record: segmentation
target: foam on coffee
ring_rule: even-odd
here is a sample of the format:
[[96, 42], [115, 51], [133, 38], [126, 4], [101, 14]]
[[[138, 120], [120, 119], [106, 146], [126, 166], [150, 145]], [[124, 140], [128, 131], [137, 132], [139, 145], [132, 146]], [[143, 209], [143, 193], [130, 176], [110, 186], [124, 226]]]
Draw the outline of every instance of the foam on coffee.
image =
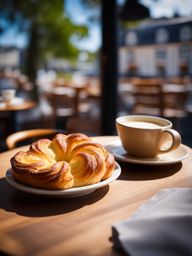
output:
[[127, 121], [127, 124], [125, 121], [124, 125], [126, 125], [130, 127], [137, 128], [151, 129], [158, 128], [162, 127], [162, 126], [151, 122], [139, 121], [129, 121], [131, 120]]

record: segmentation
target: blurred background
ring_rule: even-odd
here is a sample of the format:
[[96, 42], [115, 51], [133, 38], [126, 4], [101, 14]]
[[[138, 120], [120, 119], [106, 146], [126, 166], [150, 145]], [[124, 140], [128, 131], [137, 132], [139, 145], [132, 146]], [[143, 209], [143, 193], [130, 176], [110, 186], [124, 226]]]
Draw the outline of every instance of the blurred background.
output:
[[[167, 118], [173, 122], [173, 127], [181, 133], [183, 141], [186, 145], [192, 146], [192, 79], [192, 0], [115, 0], [110, 1], [82, 0], [57, 0], [53, 1], [45, 0], [0, 0], [0, 91], [7, 89], [16, 89], [16, 100], [7, 108], [4, 104], [2, 98], [0, 104], [0, 151], [5, 150], [4, 139], [12, 132], [29, 129], [42, 128], [56, 128], [68, 132], [82, 132], [90, 135], [115, 134], [115, 118], [120, 115], [135, 114], [146, 114], [155, 115]], [[22, 108], [20, 99], [35, 103], [26, 108]]]

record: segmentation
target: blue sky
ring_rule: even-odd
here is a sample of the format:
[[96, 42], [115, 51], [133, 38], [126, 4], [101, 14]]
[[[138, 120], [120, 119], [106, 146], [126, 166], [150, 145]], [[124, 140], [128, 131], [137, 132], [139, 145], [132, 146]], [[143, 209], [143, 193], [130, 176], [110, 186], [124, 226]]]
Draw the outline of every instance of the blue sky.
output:
[[160, 17], [162, 16], [171, 17], [175, 11], [179, 11], [180, 15], [186, 16], [188, 15], [192, 15], [192, 0], [160, 0], [156, 1], [152, 0], [142, 0], [141, 2], [150, 8], [151, 14], [154, 17]]
[[[179, 11], [180, 15], [186, 16], [188, 15], [192, 15], [192, 0], [160, 0], [156, 1], [152, 0], [141, 0], [141, 2], [145, 5], [150, 8], [151, 16], [155, 18], [156, 16], [156, 18], [164, 16], [168, 17], [172, 17], [175, 11]], [[91, 25], [90, 28], [90, 34], [88, 38], [83, 40], [80, 44], [81, 48], [92, 51], [96, 50], [100, 45], [101, 42], [100, 38], [100, 32], [101, 34], [100, 28], [97, 23], [97, 25]], [[76, 23], [83, 24], [86, 20], [87, 16], [81, 5], [79, 4], [79, 0], [66, 0], [67, 6], [67, 10], [69, 14], [73, 19]], [[118, 0], [119, 5], [120, 4], [124, 3], [124, 0]], [[79, 41], [78, 44], [79, 46]]]
[[[159, 17], [164, 16], [171, 17], [175, 11], [179, 11], [180, 14], [185, 16], [188, 15], [192, 15], [192, 0], [160, 0], [156, 1], [152, 0], [141, 0], [141, 2], [150, 8], [151, 13], [152, 17]], [[100, 38], [101, 32], [100, 27], [98, 23], [89, 23], [89, 33], [88, 37], [80, 42], [78, 40], [78, 47], [84, 50], [95, 51], [99, 47], [101, 42]], [[83, 9], [78, 0], [65, 0], [67, 13], [72, 18], [75, 23], [80, 24], [85, 24], [89, 15], [88, 10]], [[20, 47], [24, 47], [26, 43], [26, 39], [25, 34], [15, 35], [14, 30], [9, 30], [5, 37], [0, 37], [0, 43], [5, 45], [14, 42], [14, 45]], [[121, 4], [125, 1], [123, 0], [118, 0], [118, 3]]]
[[[66, 6], [66, 10], [69, 16], [72, 18], [75, 23], [84, 25], [87, 21], [88, 17], [91, 12], [87, 9], [85, 10], [81, 5], [79, 0], [65, 0]], [[100, 43], [100, 24], [99, 26], [98, 22], [91, 22], [93, 23], [88, 23], [89, 31], [89, 33], [88, 38], [84, 39], [77, 43], [80, 48], [87, 50], [94, 51], [99, 47]]]

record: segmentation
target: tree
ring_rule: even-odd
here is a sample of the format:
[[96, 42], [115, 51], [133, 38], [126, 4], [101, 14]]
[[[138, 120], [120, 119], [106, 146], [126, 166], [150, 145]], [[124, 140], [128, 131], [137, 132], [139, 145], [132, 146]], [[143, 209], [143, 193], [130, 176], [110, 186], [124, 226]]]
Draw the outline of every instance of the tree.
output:
[[87, 27], [75, 25], [65, 13], [64, 4], [64, 0], [56, 0], [52, 1], [48, 0], [1, 0], [0, 13], [9, 23], [9, 25], [16, 25], [19, 31], [25, 31], [28, 38], [28, 42], [26, 50], [25, 74], [27, 75], [31, 82], [35, 83], [37, 71], [40, 66], [42, 66], [48, 57], [65, 57], [72, 59], [78, 56], [79, 51], [72, 43], [70, 38], [74, 35], [79, 38], [86, 36], [88, 31]]

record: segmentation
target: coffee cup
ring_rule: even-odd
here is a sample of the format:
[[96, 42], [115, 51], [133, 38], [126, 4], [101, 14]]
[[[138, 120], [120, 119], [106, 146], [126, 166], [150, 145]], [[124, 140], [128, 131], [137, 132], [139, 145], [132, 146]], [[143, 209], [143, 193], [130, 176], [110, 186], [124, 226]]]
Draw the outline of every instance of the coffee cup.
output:
[[141, 157], [154, 157], [161, 153], [165, 153], [169, 152], [178, 148], [181, 143], [181, 137], [179, 133], [175, 130], [171, 128], [172, 124], [169, 120], [162, 118], [154, 116], [138, 115], [127, 115], [129, 116], [124, 116], [116, 118], [116, 126], [117, 132], [122, 144], [123, 148], [127, 151], [128, 155], [132, 156]]
[[1, 96], [2, 94], [2, 99], [6, 104], [10, 104], [15, 97], [16, 91], [15, 89], [4, 89], [3, 91], [2, 89]]

